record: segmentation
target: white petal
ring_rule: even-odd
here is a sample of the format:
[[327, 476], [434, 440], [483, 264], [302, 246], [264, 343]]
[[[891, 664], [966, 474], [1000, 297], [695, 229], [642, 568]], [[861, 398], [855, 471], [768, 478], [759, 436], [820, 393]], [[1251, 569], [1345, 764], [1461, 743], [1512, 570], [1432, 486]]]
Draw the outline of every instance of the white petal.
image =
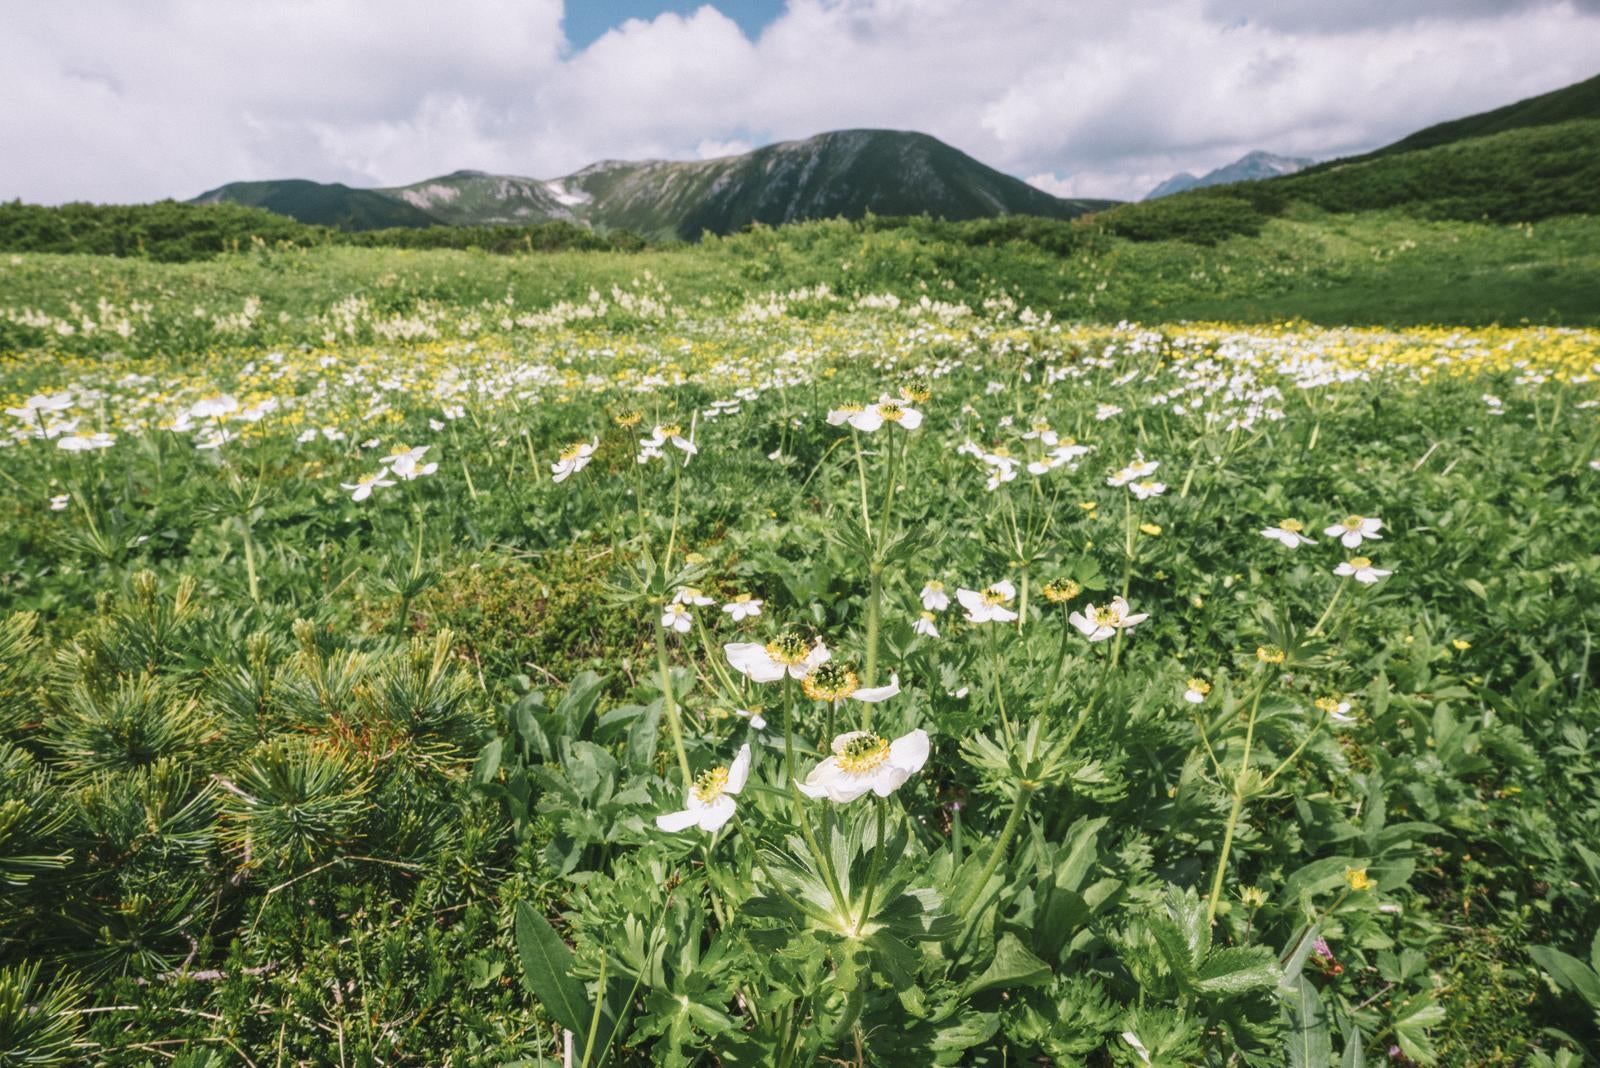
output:
[[996, 604], [990, 610], [988, 619], [1001, 622], [1008, 622], [1016, 620], [1018, 616], [1016, 612], [1005, 608]]
[[871, 776], [871, 788], [879, 797], [887, 797], [907, 781], [910, 774], [908, 770], [896, 767], [891, 764], [886, 764], [881, 767]]
[[923, 767], [930, 753], [929, 737], [924, 729], [916, 729], [891, 742], [888, 763], [908, 774], [918, 771]]
[[907, 430], [914, 430], [921, 426], [923, 415], [918, 411], [909, 408], [904, 410], [902, 418], [900, 422], [902, 427]]
[[725, 788], [726, 793], [736, 795], [740, 793], [748, 780], [751, 760], [751, 752], [748, 744], [743, 744], [729, 768], [727, 782]]
[[849, 424], [856, 429], [865, 432], [872, 432], [882, 426], [883, 420], [875, 410], [869, 408], [860, 412], [854, 413], [848, 419]]
[[729, 643], [724, 646], [725, 655], [730, 665], [756, 682], [772, 682], [781, 679], [784, 673], [784, 666], [775, 661], [766, 651], [765, 647], [758, 643]]
[[890, 683], [886, 685], [872, 688], [858, 688], [851, 696], [856, 700], [868, 703], [877, 703], [888, 699], [898, 694], [900, 690], [897, 674], [892, 673]]
[[958, 588], [957, 593], [958, 602], [970, 612], [978, 612], [985, 608], [986, 604], [980, 592], [963, 588]]
[[718, 797], [701, 811], [698, 821], [699, 827], [704, 831], [713, 832], [719, 829], [733, 817], [736, 809], [736, 804], [733, 798], [726, 795]]
[[675, 833], [686, 829], [699, 823], [701, 819], [700, 813], [688, 809], [676, 812], [658, 815], [655, 822], [658, 828], [664, 831]]
[[1007, 580], [1002, 580], [992, 585], [991, 589], [1001, 594], [1008, 601], [1016, 597], [1016, 590], [1013, 584]]

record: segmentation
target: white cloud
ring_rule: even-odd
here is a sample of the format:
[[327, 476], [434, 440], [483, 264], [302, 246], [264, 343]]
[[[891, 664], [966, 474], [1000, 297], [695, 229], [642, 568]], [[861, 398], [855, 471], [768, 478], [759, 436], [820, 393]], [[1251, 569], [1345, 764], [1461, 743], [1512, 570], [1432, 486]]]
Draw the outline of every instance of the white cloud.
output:
[[1177, 170], [1203, 172], [1256, 148], [1318, 158], [1372, 147], [1433, 122], [1503, 104], [1591, 76], [1600, 50], [1600, 0], [1359, 0], [1336, 6], [1302, 0], [1083, 0], [795, 0], [753, 41], [709, 3], [691, 14], [628, 21], [576, 53], [560, 34], [561, 0], [262, 0], [246, 5], [201, 0], [15, 5], [1, 41], [0, 198], [127, 201], [189, 195], [233, 179], [297, 176], [362, 184], [399, 184], [465, 167], [550, 178], [601, 158], [701, 158], [837, 128], [873, 126], [923, 130], [989, 163], [1063, 195], [1134, 197]]

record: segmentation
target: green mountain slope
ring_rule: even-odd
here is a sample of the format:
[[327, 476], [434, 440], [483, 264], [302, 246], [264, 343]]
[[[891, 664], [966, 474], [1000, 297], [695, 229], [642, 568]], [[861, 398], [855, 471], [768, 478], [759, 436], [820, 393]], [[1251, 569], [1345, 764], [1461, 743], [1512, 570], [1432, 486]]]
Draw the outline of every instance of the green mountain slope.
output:
[[352, 230], [442, 224], [464, 226], [573, 222], [604, 230], [629, 230], [655, 238], [697, 238], [704, 232], [727, 234], [752, 223], [776, 224], [819, 218], [922, 214], [954, 220], [1015, 215], [1072, 218], [1113, 202], [1060, 199], [1000, 172], [925, 134], [882, 130], [848, 130], [772, 145], [741, 155], [702, 161], [606, 161], [560, 179], [544, 180], [462, 171], [401, 187], [367, 190], [300, 180], [234, 183], [202, 195], [195, 203], [231, 202], [267, 208], [306, 222]]
[[1418, 218], [1508, 223], [1533, 221], [1562, 215], [1600, 214], [1600, 118], [1516, 129], [1394, 155], [1341, 163], [1275, 179], [1188, 191], [1156, 200], [1121, 206], [1095, 216], [1093, 221], [1120, 236], [1141, 240], [1183, 239], [1207, 245], [1237, 234], [1257, 234], [1267, 218], [1283, 214], [1296, 204], [1338, 213], [1399, 209]]
[[558, 182], [545, 182], [537, 179], [489, 174], [480, 171], [462, 170], [445, 176], [398, 187], [372, 190], [425, 212], [439, 221], [451, 225], [519, 225], [549, 221], [573, 221], [578, 217], [571, 208], [581, 205], [583, 198], [568, 195]]
[[1426, 127], [1391, 144], [1368, 153], [1327, 162], [1311, 169], [1326, 169], [1419, 150], [1523, 128], [1550, 125], [1585, 119], [1600, 119], [1600, 74], [1585, 81], [1499, 108]]
[[198, 204], [230, 203], [263, 208], [308, 224], [328, 226], [344, 230], [363, 230], [394, 227], [426, 227], [439, 224], [439, 219], [416, 206], [374, 190], [353, 188], [339, 183], [322, 183], [300, 179], [230, 183], [202, 194], [190, 202]]
[[743, 155], [694, 162], [607, 162], [594, 165], [563, 180], [568, 187], [591, 196], [585, 217], [598, 227], [630, 229], [653, 236], [697, 237], [703, 232], [727, 234], [755, 222], [771, 225], [819, 218], [922, 214], [956, 220], [1019, 214], [1068, 219], [1103, 206], [1108, 202], [1062, 200], [1004, 174], [925, 134], [880, 130], [848, 130], [822, 134], [805, 140], [774, 144]]

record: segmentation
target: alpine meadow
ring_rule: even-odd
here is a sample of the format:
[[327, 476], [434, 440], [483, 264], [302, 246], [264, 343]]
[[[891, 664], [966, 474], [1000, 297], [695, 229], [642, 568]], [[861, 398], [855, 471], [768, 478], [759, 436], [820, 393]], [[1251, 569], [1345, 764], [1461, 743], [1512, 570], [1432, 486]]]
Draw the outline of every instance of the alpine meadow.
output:
[[189, 203], [0, 205], [0, 1065], [849, 1066], [1539, 1066], [1600, 1064], [1600, 132], [1600, 77], [1326, 163], [1253, 152], [1249, 178], [1179, 175], [1156, 200], [1057, 197], [926, 135], [856, 128], [691, 162], [607, 160], [546, 182], [468, 170], [409, 185], [255, 180], [218, 186]]

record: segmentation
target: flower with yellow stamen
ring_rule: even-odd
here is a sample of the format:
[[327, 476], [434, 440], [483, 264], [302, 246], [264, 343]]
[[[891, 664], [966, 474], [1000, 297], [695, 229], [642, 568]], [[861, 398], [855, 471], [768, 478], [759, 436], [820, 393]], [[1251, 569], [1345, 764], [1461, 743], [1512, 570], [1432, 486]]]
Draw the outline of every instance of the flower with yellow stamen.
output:
[[750, 748], [747, 744], [742, 746], [731, 765], [714, 767], [701, 773], [687, 790], [684, 810], [658, 815], [655, 823], [662, 831], [677, 832], [696, 826], [703, 831], [715, 832], [732, 818], [736, 809], [734, 797], [742, 791], [748, 779], [751, 757]]
[[836, 803], [848, 803], [870, 791], [881, 797], [887, 797], [925, 764], [930, 751], [929, 738], [925, 731], [918, 729], [891, 741], [868, 731], [856, 731], [839, 735], [833, 740], [831, 756], [817, 765], [799, 786], [801, 792], [811, 798], [826, 798]]
[[1081, 586], [1075, 581], [1068, 578], [1058, 578], [1046, 582], [1042, 588], [1042, 592], [1047, 601], [1056, 604], [1062, 604], [1070, 602], [1079, 596], [1081, 592]]

